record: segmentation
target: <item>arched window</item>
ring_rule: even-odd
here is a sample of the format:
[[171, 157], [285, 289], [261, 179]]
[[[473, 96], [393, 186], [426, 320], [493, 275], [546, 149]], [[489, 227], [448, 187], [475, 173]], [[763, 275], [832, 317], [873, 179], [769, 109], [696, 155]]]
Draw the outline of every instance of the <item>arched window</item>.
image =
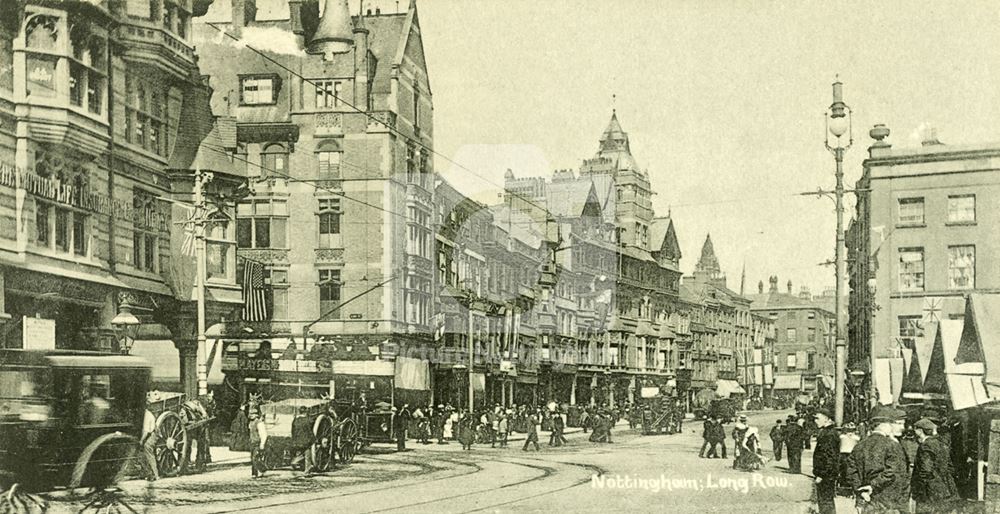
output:
[[94, 114], [102, 114], [106, 81], [104, 71], [106, 42], [104, 36], [93, 32], [90, 25], [86, 23], [76, 23], [70, 29], [71, 54], [70, 65], [70, 100], [73, 105], [81, 107], [86, 106], [88, 111]]
[[25, 26], [25, 30], [26, 44], [28, 48], [53, 52], [58, 52], [59, 26], [59, 18], [55, 16], [43, 15], [35, 15], [28, 20]]
[[319, 200], [319, 210], [317, 214], [317, 219], [319, 227], [319, 248], [338, 248], [343, 246], [341, 235], [341, 220], [342, 214], [340, 200], [339, 198], [323, 198]]
[[287, 166], [288, 154], [286, 149], [282, 146], [278, 144], [271, 144], [266, 147], [262, 153], [262, 166], [261, 177], [274, 176], [281, 178], [288, 176]]
[[317, 149], [318, 175], [320, 179], [337, 179], [341, 178], [341, 169], [342, 151], [338, 140], [327, 140], [318, 145]]
[[60, 19], [55, 16], [37, 14], [29, 17], [25, 25], [25, 40], [28, 51], [26, 55], [26, 74], [28, 95], [38, 97], [56, 97], [56, 78], [58, 55], [53, 55], [59, 52]]

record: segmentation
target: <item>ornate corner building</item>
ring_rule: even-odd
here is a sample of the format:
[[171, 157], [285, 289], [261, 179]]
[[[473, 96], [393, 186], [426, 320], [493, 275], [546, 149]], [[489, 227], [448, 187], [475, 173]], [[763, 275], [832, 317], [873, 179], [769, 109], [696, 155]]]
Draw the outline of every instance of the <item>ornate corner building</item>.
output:
[[[202, 78], [191, 39], [191, 21], [206, 12], [212, 0], [88, 1], [20, 1], [4, 2], [0, 9], [0, 283], [0, 314], [6, 347], [19, 347], [23, 342], [64, 348], [115, 349], [118, 341], [109, 322], [125, 303], [162, 339], [172, 339], [181, 347], [193, 341], [193, 334], [180, 332], [177, 324], [192, 295], [176, 274], [178, 254], [171, 251], [179, 234], [173, 222], [185, 218], [169, 201], [182, 198], [189, 202], [194, 165], [207, 164], [202, 143], [217, 128], [208, 104], [211, 91]], [[217, 226], [212, 307], [222, 313], [241, 301], [235, 283], [234, 254], [226, 226]], [[221, 163], [217, 172], [229, 173]]]

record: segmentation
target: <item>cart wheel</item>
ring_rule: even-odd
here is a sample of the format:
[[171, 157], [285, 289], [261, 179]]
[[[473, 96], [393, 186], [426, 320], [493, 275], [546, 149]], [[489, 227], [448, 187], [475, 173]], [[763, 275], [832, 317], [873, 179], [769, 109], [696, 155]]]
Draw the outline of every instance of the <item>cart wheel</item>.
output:
[[118, 432], [102, 435], [94, 440], [85, 448], [76, 461], [68, 488], [91, 487], [101, 489], [112, 486], [123, 479], [130, 462], [135, 456], [138, 443], [134, 437]]
[[157, 418], [155, 432], [156, 436], [155, 459], [160, 476], [171, 477], [182, 474], [186, 471], [188, 464], [189, 440], [187, 431], [183, 421], [179, 415], [172, 411], [165, 411]]
[[356, 454], [361, 447], [361, 442], [358, 438], [358, 430], [357, 425], [352, 418], [344, 421], [341, 425], [338, 439], [340, 444], [338, 451], [341, 463], [347, 464], [352, 462]]
[[310, 450], [312, 454], [315, 471], [322, 472], [329, 471], [333, 465], [334, 456], [333, 449], [335, 445], [334, 436], [334, 428], [332, 419], [326, 415], [320, 415], [315, 419], [313, 427], [314, 442]]

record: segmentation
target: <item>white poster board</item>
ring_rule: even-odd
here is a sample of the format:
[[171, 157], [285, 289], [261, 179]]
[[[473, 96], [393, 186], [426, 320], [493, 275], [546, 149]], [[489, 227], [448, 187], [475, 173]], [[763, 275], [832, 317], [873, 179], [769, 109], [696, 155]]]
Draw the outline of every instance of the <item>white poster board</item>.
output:
[[53, 350], [56, 348], [55, 341], [55, 320], [24, 316], [22, 319], [22, 348], [26, 350]]

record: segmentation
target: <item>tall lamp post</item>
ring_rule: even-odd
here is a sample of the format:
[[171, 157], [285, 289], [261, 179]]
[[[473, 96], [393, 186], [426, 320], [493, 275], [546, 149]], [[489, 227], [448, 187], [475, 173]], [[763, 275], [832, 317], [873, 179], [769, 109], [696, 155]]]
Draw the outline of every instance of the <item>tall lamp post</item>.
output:
[[[839, 80], [833, 83], [833, 101], [826, 114], [826, 129], [825, 145], [834, 157], [836, 165], [836, 186], [835, 193], [837, 224], [835, 259], [835, 277], [836, 281], [835, 292], [835, 312], [836, 318], [835, 339], [836, 343], [835, 382], [835, 421], [839, 426], [844, 420], [844, 393], [846, 366], [846, 347], [842, 319], [842, 295], [844, 271], [843, 249], [845, 245], [845, 239], [843, 227], [843, 199], [845, 191], [843, 183], [843, 153], [853, 144], [852, 119], [851, 109], [843, 102], [842, 84]], [[848, 140], [845, 146], [842, 137], [848, 134]], [[831, 134], [835, 139], [831, 141]]]

